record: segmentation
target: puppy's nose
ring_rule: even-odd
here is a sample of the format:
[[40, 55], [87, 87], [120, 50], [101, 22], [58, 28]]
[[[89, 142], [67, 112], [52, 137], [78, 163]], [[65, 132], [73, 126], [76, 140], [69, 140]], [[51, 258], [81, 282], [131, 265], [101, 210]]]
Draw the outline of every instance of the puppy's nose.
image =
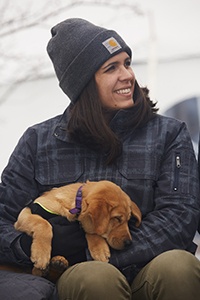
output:
[[124, 242], [124, 246], [125, 248], [129, 247], [132, 243], [132, 240], [125, 240]]

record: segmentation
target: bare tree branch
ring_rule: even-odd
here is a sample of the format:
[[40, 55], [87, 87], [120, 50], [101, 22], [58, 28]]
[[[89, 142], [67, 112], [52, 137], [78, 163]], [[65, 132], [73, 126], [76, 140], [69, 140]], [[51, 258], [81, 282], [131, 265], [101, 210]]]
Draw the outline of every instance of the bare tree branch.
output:
[[[13, 34], [22, 30], [32, 27], [36, 26], [41, 23], [69, 9], [71, 9], [78, 6], [101, 6], [106, 7], [104, 6], [110, 7], [116, 9], [121, 8], [125, 8], [129, 9], [133, 12], [138, 15], [143, 15], [144, 13], [139, 9], [138, 5], [134, 5], [129, 3], [124, 2], [123, 4], [121, 3], [112, 2], [108, 1], [86, 1], [75, 0], [73, 1], [69, 1], [71, 2], [66, 5], [62, 6], [49, 12], [46, 12], [46, 4], [44, 9], [38, 11], [33, 15], [32, 16], [33, 20], [27, 19], [27, 15], [22, 14], [16, 19], [11, 19], [5, 22], [4, 23], [1, 30], [3, 29], [3, 32], [0, 32], [0, 37], [2, 37]], [[9, 28], [9, 26], [14, 24], [17, 26], [13, 28]], [[41, 11], [43, 12], [41, 15]], [[8, 26], [8, 28], [4, 27]]]
[[[77, 7], [86, 6], [90, 7], [95, 6], [109, 7], [117, 10], [122, 7], [132, 11], [136, 14], [142, 14], [137, 5], [133, 5], [130, 0], [124, 1], [122, 6], [121, 0], [116, 1], [84, 0], [72, 0], [64, 1], [60, 0], [43, 2], [34, 6], [35, 3], [31, 1], [23, 1], [25, 2], [16, 1], [14, 6], [9, 0], [3, 0], [0, 5], [0, 37], [2, 42], [0, 46], [0, 66], [2, 74], [6, 74], [0, 78], [0, 84], [6, 84], [11, 86], [11, 91], [13, 91], [16, 85], [25, 81], [32, 80], [35, 78], [40, 78], [45, 76], [45, 74], [49, 75], [50, 64], [47, 68], [47, 63], [41, 62], [41, 58], [33, 53], [31, 57], [29, 52], [20, 52], [21, 50], [12, 49], [13, 45], [14, 37], [18, 38], [18, 34], [22, 31], [27, 31], [31, 29], [45, 24], [46, 21], [59, 15], [66, 11], [68, 11]], [[0, 100], [1, 102], [5, 100], [9, 94], [9, 90], [3, 95], [4, 100]], [[9, 72], [8, 67], [12, 65], [13, 71]]]

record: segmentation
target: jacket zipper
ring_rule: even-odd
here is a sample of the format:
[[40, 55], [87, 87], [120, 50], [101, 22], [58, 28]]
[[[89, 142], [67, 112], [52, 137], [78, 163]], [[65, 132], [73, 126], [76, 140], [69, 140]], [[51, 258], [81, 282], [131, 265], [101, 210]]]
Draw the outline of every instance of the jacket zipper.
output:
[[180, 153], [176, 153], [175, 156], [175, 170], [174, 185], [173, 190], [176, 191], [178, 190], [179, 172], [180, 173], [181, 162]]

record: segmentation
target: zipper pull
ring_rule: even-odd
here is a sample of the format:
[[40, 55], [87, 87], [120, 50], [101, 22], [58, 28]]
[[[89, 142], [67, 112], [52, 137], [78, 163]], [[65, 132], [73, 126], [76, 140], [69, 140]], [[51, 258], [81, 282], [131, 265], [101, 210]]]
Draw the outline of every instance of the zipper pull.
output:
[[179, 168], [181, 167], [181, 163], [180, 156], [178, 154], [176, 157], [176, 167]]
[[175, 157], [175, 167], [176, 165], [175, 171], [174, 186], [174, 191], [177, 191], [178, 189], [179, 172], [179, 170], [181, 166], [181, 159], [180, 154], [177, 153]]

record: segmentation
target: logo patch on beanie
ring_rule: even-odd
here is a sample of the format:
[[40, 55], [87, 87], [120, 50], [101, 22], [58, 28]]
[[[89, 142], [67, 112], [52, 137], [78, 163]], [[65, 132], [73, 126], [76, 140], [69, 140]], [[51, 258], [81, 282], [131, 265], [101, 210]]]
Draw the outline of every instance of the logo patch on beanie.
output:
[[112, 54], [118, 50], [122, 48], [115, 38], [112, 37], [108, 39], [101, 43], [105, 46], [105, 47], [110, 53], [111, 54]]

